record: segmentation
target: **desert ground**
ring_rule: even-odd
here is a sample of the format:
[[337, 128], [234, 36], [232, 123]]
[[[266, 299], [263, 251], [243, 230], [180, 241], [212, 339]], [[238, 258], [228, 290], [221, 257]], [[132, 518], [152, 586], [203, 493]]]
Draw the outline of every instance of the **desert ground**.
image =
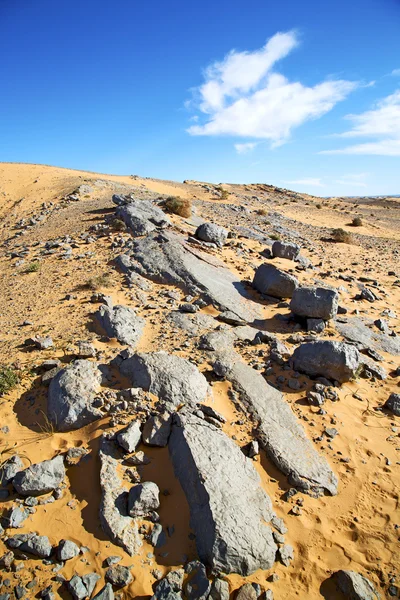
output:
[[[261, 595], [274, 600], [400, 597], [399, 562], [400, 518], [400, 415], [384, 403], [400, 391], [400, 198], [317, 198], [263, 184], [242, 185], [163, 181], [135, 176], [115, 176], [40, 165], [0, 163], [0, 364], [16, 379], [0, 396], [0, 446], [2, 470], [16, 454], [23, 463], [22, 469], [62, 456], [66, 473], [57, 487], [41, 493], [22, 493], [4, 480], [1, 491], [0, 598], [85, 598], [69, 582], [92, 572], [99, 576], [89, 597], [109, 598], [166, 597], [156, 586], [172, 571], [184, 581], [167, 598], [226, 600], [214, 585], [217, 578], [229, 584], [228, 597], [254, 600]], [[241, 547], [231, 549], [234, 556], [252, 543], [259, 504], [274, 512], [288, 531], [274, 536], [278, 559], [268, 568], [254, 553], [253, 567], [238, 569], [205, 563], [208, 582], [196, 561], [203, 561], [203, 532], [194, 508], [209, 511], [224, 542], [235, 545], [231, 529], [238, 531]], [[294, 448], [306, 446], [337, 484], [332, 486], [289, 476], [293, 469], [285, 455], [268, 436], [275, 426], [274, 410], [265, 399], [266, 414], [261, 418], [233, 376], [221, 374], [215, 363], [234, 360], [251, 367], [259, 389], [269, 389], [294, 432]], [[125, 518], [137, 529], [138, 548], [130, 553], [104, 525], [104, 503], [107, 496], [104, 443], [113, 448], [115, 475], [125, 493], [144, 482], [154, 482], [159, 488], [159, 507], [153, 512]], [[97, 417], [64, 429], [49, 410], [48, 397], [56, 392], [53, 381], [78, 360], [102, 365], [103, 378], [96, 393]], [[317, 330], [291, 312], [290, 297], [262, 293], [253, 285], [254, 273], [265, 263], [297, 279], [297, 286], [334, 290], [340, 310]], [[298, 347], [318, 340], [339, 342], [357, 353], [357, 369], [342, 381], [296, 367], [291, 358]], [[151, 264], [147, 239], [178, 240], [180, 250], [207, 273], [219, 271], [225, 287], [216, 300], [183, 275], [179, 260], [175, 277]], [[180, 367], [166, 380], [141, 387], [119, 366], [137, 353], [147, 356], [161, 351], [180, 358], [196, 371], [191, 398], [180, 385]], [[126, 454], [115, 436], [136, 421], [143, 424], [163, 412], [174, 413], [173, 441], [160, 446], [142, 441]], [[120, 340], [102, 326], [96, 313], [120, 305], [134, 310], [138, 332], [131, 344]], [[139, 215], [149, 231], [134, 231], [125, 215], [133, 198], [165, 212], [168, 222], [160, 225]], [[371, 595], [346, 596], [334, 577], [341, 569], [359, 574], [373, 584]], [[32, 533], [47, 537], [52, 549], [45, 559], [11, 543], [13, 536]], [[212, 441], [207, 478], [183, 457], [199, 451], [203, 428]], [[212, 222], [230, 232], [220, 245], [197, 238], [196, 229], [204, 222]], [[301, 262], [269, 254], [275, 241], [299, 245]], [[128, 568], [127, 584], [106, 585], [111, 557], [119, 557], [115, 564]], [[192, 207], [188, 217], [166, 211], [163, 203], [167, 197], [176, 197]], [[77, 556], [61, 561], [58, 548], [62, 540], [72, 541], [79, 549]], [[151, 544], [151, 533], [157, 518], [166, 536], [162, 546]], [[198, 432], [187, 449], [179, 430], [185, 431], [185, 418]], [[224, 519], [236, 502], [243, 512], [227, 525]], [[194, 497], [204, 483], [208, 492], [207, 507]], [[122, 268], [119, 256], [126, 254], [133, 263], [140, 256], [139, 266]], [[142, 451], [148, 459], [138, 466], [130, 459]], [[24, 517], [13, 528], [12, 516], [19, 507]], [[288, 561], [279, 558], [282, 547], [294, 550]], [[201, 402], [195, 399], [204, 381], [208, 387]], [[237, 457], [237, 469], [223, 459], [230, 454]], [[289, 443], [281, 422], [279, 444]], [[251, 489], [240, 475], [242, 467], [253, 483]], [[248, 452], [251, 441], [259, 442], [253, 457]], [[168, 388], [176, 384], [177, 401]], [[273, 420], [263, 432], [263, 418]], [[335, 239], [334, 229], [348, 234]], [[210, 277], [210, 290], [220, 285]], [[223, 483], [212, 480], [219, 472]], [[271, 526], [264, 518], [271, 539]]]

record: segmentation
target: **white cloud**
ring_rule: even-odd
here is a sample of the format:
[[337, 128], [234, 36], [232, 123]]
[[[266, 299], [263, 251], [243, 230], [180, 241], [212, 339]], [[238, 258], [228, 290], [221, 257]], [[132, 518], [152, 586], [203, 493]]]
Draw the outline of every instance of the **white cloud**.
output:
[[367, 183], [365, 181], [368, 175], [367, 173], [358, 173], [354, 174], [350, 174], [344, 175], [339, 179], [335, 180], [335, 183], [348, 186], [362, 187], [365, 188], [367, 187]]
[[390, 75], [395, 76], [400, 76], [400, 68], [398, 69], [394, 69], [390, 74]]
[[255, 142], [249, 142], [247, 143], [240, 143], [234, 144], [234, 146], [238, 154], [245, 154], [251, 152], [258, 144]]
[[374, 108], [357, 115], [347, 115], [346, 119], [351, 121], [353, 125], [352, 129], [338, 135], [343, 138], [367, 137], [372, 139], [366, 142], [348, 146], [340, 149], [323, 151], [324, 154], [347, 154], [370, 155], [400, 156], [400, 89], [396, 92], [379, 101]]
[[286, 184], [295, 185], [308, 186], [321, 187], [325, 187], [325, 184], [322, 183], [321, 178], [303, 178], [305, 179], [294, 180], [285, 182]]
[[342, 80], [329, 80], [308, 88], [299, 82], [291, 82], [281, 74], [271, 71], [275, 63], [289, 54], [299, 43], [296, 33], [292, 31], [285, 33], [278, 33], [268, 40], [264, 47], [253, 52], [243, 52], [231, 51], [221, 62], [217, 62], [208, 67], [205, 72], [205, 83], [196, 89], [199, 110], [207, 116], [205, 123], [191, 126], [187, 131], [192, 135], [228, 135], [270, 140], [273, 146], [283, 144], [289, 139], [292, 129], [309, 120], [318, 118], [331, 110], [336, 103], [342, 100], [356, 87], [358, 83]]

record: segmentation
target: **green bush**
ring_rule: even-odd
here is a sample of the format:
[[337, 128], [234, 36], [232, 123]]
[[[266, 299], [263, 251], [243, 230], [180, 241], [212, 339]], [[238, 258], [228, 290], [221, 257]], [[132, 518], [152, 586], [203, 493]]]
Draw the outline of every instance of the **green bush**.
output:
[[19, 382], [19, 378], [15, 370], [8, 366], [0, 365], [0, 396], [4, 394], [15, 387]]
[[29, 263], [25, 269], [24, 270], [25, 273], [31, 273], [38, 272], [40, 269], [40, 262], [38, 261], [34, 261], [30, 263]]

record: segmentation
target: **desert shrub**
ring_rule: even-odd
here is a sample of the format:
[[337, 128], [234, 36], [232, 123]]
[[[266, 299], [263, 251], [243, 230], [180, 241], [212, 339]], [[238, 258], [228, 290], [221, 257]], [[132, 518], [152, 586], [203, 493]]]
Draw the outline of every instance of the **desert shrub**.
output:
[[116, 218], [115, 217], [112, 221], [112, 225], [114, 229], [114, 230], [122, 232], [121, 231], [126, 231], [126, 226], [125, 222], [120, 219]]
[[269, 235], [270, 239], [271, 239], [275, 241], [279, 241], [280, 240], [280, 236], [277, 234], [274, 233]]
[[268, 210], [265, 208], [261, 208], [257, 209], [256, 213], [261, 216], [267, 216], [268, 214]]
[[112, 279], [108, 273], [105, 274], [94, 276], [89, 279], [82, 287], [85, 289], [89, 289], [95, 291], [102, 287], [111, 287], [112, 283]]
[[317, 210], [318, 209], [322, 209], [322, 205], [319, 203], [317, 204], [316, 205]]
[[34, 261], [30, 263], [29, 263], [24, 270], [24, 273], [31, 273], [38, 272], [40, 269], [40, 262], [38, 261]]
[[216, 186], [215, 189], [221, 194], [221, 198], [222, 200], [226, 200], [229, 196], [229, 192], [221, 186]]
[[337, 228], [337, 229], [332, 230], [332, 238], [333, 238], [335, 242], [346, 243], [350, 243], [351, 239], [351, 234], [341, 228]]
[[357, 217], [353, 218], [351, 225], [355, 227], [359, 227], [363, 225], [362, 219], [360, 217]]
[[0, 396], [12, 389], [19, 383], [19, 378], [15, 370], [10, 367], [4, 365], [0, 365]]
[[167, 211], [171, 213], [176, 214], [182, 217], [190, 217], [192, 213], [192, 204], [190, 200], [181, 198], [179, 197], [171, 196], [166, 199], [165, 203], [165, 207]]

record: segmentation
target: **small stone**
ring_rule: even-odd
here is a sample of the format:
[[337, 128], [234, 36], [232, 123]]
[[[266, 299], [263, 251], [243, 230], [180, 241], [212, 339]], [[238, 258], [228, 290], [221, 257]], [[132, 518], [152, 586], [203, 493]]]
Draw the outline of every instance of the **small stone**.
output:
[[119, 588], [124, 587], [129, 584], [133, 581], [133, 577], [130, 571], [127, 567], [120, 565], [116, 565], [118, 566], [113, 566], [108, 568], [105, 575], [106, 581]]

